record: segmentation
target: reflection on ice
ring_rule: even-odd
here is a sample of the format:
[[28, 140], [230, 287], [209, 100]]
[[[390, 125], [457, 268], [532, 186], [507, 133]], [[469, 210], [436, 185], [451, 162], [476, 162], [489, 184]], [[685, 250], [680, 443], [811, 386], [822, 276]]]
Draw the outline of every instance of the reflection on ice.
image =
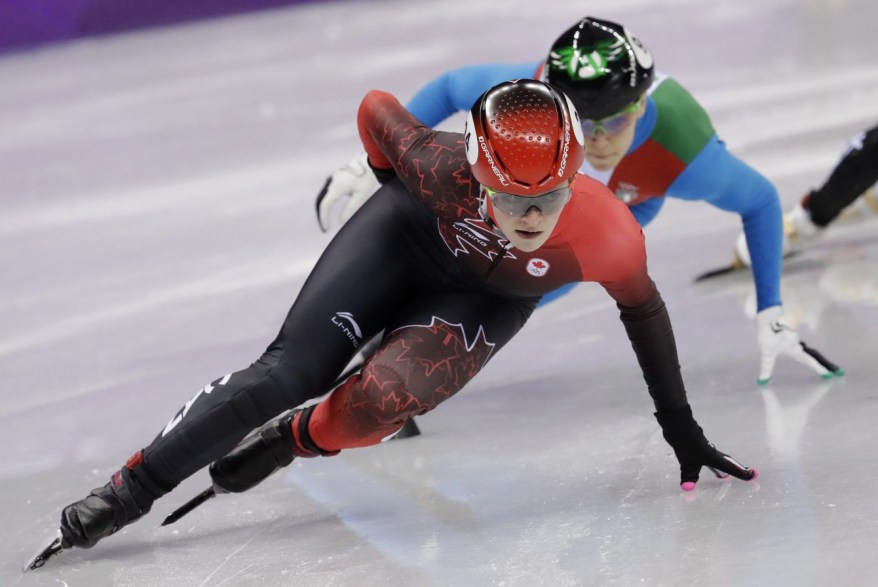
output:
[[[728, 258], [740, 225], [729, 215], [691, 202], [668, 210], [646, 231], [651, 267], [671, 310], [690, 397], [712, 439], [761, 471], [758, 482], [718, 481], [705, 469], [694, 493], [679, 492], [676, 464], [651, 415], [652, 407], [612, 304], [588, 286], [540, 310], [528, 326], [528, 339], [509, 344], [459, 398], [421, 420], [422, 436], [328, 459], [307, 459], [246, 494], [219, 496], [171, 527], [157, 527], [165, 516], [207, 485], [205, 473], [186, 481], [145, 518], [94, 549], [65, 554], [51, 567], [23, 577], [19, 565], [55, 533], [60, 507], [101, 483], [137, 443], [146, 443], [207, 378], [248, 362], [267, 344], [326, 239], [314, 220], [314, 199], [327, 173], [355, 153], [357, 99], [374, 86], [406, 97], [435, 73], [476, 60], [507, 62], [534, 58], [570, 16], [533, 2], [444, 0], [416, 10], [399, 0], [378, 3], [334, 2], [110, 38], [0, 59], [0, 172], [4, 187], [0, 203], [0, 325], [0, 475], [4, 499], [0, 585], [164, 586], [169, 585], [718, 585], [867, 585], [878, 570], [872, 548], [878, 538], [874, 467], [878, 330], [878, 218], [864, 208], [835, 224], [814, 247], [786, 262], [782, 286], [786, 315], [803, 336], [845, 368], [847, 377], [823, 384], [787, 369], [767, 388], [757, 388], [753, 324], [741, 319], [756, 312], [749, 273], [692, 286], [694, 274]], [[847, 137], [875, 119], [878, 73], [872, 60], [878, 4], [871, 0], [742, 0], [733, 4], [685, 0], [657, 8], [652, 2], [596, 2], [588, 11], [631, 24], [672, 72], [715, 112], [714, 123], [735, 151], [774, 181], [783, 194], [799, 194], [822, 179]]]

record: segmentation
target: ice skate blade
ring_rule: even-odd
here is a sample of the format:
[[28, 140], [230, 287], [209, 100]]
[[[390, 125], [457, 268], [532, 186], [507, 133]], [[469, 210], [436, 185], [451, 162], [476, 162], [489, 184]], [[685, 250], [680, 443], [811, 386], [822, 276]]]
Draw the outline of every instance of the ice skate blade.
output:
[[50, 559], [66, 548], [61, 534], [60, 529], [56, 538], [46, 547], [29, 560], [22, 569], [22, 572], [26, 572], [40, 568]]
[[[727, 265], [706, 271], [696, 276], [693, 282], [698, 283], [710, 280], [714, 278], [730, 274], [742, 272], [751, 269], [750, 265], [743, 263], [736, 254], [734, 259]], [[783, 254], [783, 260], [786, 261], [798, 255], [802, 251], [791, 251]]]
[[410, 418], [405, 421], [401, 429], [388, 440], [393, 440], [409, 438], [421, 435], [420, 430], [416, 423], [414, 418]]
[[214, 487], [210, 487], [197, 495], [166, 517], [160, 526], [165, 526], [174, 523], [208, 500], [214, 498], [217, 494]]
[[694, 280], [695, 283], [701, 282], [721, 276], [740, 271], [744, 269], [749, 269], [749, 266], [745, 264], [735, 255], [731, 263], [721, 267], [707, 271], [697, 276]]

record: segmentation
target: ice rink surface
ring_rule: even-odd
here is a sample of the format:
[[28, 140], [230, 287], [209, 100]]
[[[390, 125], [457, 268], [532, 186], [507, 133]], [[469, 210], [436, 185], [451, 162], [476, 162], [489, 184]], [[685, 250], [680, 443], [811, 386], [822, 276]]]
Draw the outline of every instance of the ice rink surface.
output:
[[[805, 339], [847, 369], [847, 377], [826, 383], [788, 360], [780, 363], [770, 386], [758, 388], [752, 283], [747, 272], [694, 286], [693, 276], [728, 261], [740, 220], [705, 204], [672, 201], [646, 231], [651, 270], [671, 310], [691, 403], [710, 440], [762, 474], [757, 482], [718, 481], [705, 471], [694, 494], [678, 490], [678, 466], [652, 415], [652, 406], [611, 299], [598, 286], [586, 285], [536, 313], [530, 323], [457, 398], [419, 420], [423, 436], [293, 465], [248, 494], [217, 498], [171, 527], [158, 527], [165, 516], [209, 483], [203, 470], [156, 504], [150, 515], [88, 551], [68, 551], [41, 570], [22, 576], [20, 566], [55, 533], [61, 508], [105, 482], [133, 451], [147, 444], [187, 399], [210, 380], [248, 365], [272, 339], [307, 273], [330, 237], [317, 229], [313, 201], [326, 175], [357, 153], [355, 109], [366, 90], [379, 87], [407, 100], [419, 86], [451, 66], [539, 59], [557, 35], [583, 14], [585, 4], [520, 0], [385, 2], [331, 2], [75, 43], [0, 57], [0, 497], [0, 586], [53, 586], [644, 585], [873, 585], [878, 569], [878, 502], [875, 498], [878, 406], [878, 218], [838, 222], [819, 245], [786, 265], [783, 287], [786, 313]], [[853, 134], [878, 122], [877, 3], [872, 0], [740, 0], [736, 2], [601, 0], [587, 3], [588, 14], [624, 22], [652, 48], [659, 69], [676, 77], [705, 105], [731, 150], [775, 181], [786, 207], [823, 179]]]

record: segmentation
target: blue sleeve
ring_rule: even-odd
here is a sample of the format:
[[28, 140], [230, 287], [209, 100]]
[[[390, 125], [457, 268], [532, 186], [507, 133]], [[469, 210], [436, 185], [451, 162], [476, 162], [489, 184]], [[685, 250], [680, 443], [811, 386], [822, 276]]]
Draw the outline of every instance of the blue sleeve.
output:
[[485, 91], [498, 83], [512, 79], [524, 79], [533, 78], [542, 60], [528, 63], [512, 64], [492, 64], [468, 66], [446, 72], [428, 83], [415, 94], [406, 106], [413, 115], [428, 126], [433, 127], [459, 111], [468, 111], [479, 96]]
[[655, 218], [665, 201], [665, 197], [657, 197], [655, 198], [651, 198], [641, 203], [628, 207], [639, 224], [644, 227]]
[[537, 307], [542, 307], [566, 294], [579, 284], [578, 282], [572, 282], [564, 285], [544, 295], [538, 303]]
[[781, 206], [776, 188], [763, 176], [730, 153], [722, 142], [714, 136], [668, 189], [668, 195], [689, 200], [704, 200], [723, 210], [737, 213], [741, 216], [751, 260], [756, 292], [758, 311], [781, 303], [780, 291], [783, 227]]

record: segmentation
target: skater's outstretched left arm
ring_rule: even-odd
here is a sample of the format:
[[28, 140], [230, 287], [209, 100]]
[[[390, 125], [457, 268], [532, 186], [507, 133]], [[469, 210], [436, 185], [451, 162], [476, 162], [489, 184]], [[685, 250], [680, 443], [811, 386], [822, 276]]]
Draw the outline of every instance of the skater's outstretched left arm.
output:
[[759, 473], [753, 468], [745, 467], [709, 442], [693, 416], [681, 375], [673, 331], [667, 309], [658, 291], [653, 284], [652, 292], [644, 302], [633, 306], [619, 304], [620, 316], [634, 350], [656, 410], [655, 416], [662, 429], [663, 437], [673, 449], [680, 465], [680, 486], [685, 492], [694, 489], [702, 467], [707, 467], [718, 477], [732, 476], [744, 480], [754, 480]]
[[704, 148], [668, 191], [673, 195], [685, 199], [702, 199], [723, 210], [737, 213], [741, 216], [746, 242], [745, 251], [749, 250], [747, 264], [751, 264], [757, 299], [757, 342], [761, 358], [758, 382], [763, 385], [770, 380], [778, 356], [785, 355], [813, 370], [824, 379], [844, 374], [839, 367], [802, 342], [798, 333], [787, 324], [784, 318], [780, 292], [780, 281], [784, 234], [782, 211], [776, 188], [762, 175], [729, 152], [715, 136]]
[[[589, 203], [593, 207], [603, 206], [599, 213], [606, 221], [600, 226], [612, 226], [612, 240], [602, 239], [603, 247], [583, 246], [580, 250], [585, 254], [595, 254], [603, 264], [594, 277], [615, 300], [620, 311], [620, 317], [633, 348], [655, 408], [655, 415], [667, 442], [672, 447], [680, 465], [680, 483], [683, 490], [693, 490], [702, 467], [708, 467], [718, 476], [730, 475], [745, 480], [755, 479], [757, 470], [743, 466], [708, 442], [701, 428], [693, 417], [682, 378], [673, 330], [666, 306], [647, 270], [645, 242], [642, 231], [625, 207], [616, 199], [606, 202], [596, 201]], [[596, 226], [590, 233], [600, 231], [601, 227]]]

